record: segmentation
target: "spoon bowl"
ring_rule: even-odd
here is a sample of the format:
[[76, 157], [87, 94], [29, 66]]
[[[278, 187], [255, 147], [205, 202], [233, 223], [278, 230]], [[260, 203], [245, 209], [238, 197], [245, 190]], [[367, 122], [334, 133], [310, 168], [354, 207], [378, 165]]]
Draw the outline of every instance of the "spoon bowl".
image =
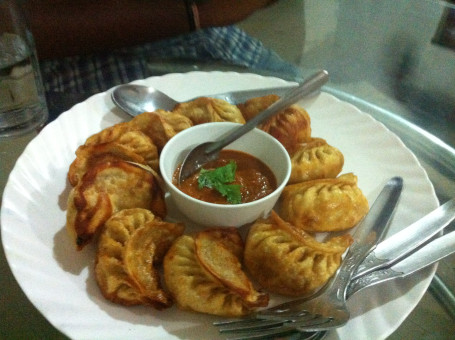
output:
[[169, 111], [173, 109], [179, 102], [173, 99], [164, 93], [154, 88], [141, 85], [127, 84], [118, 86], [114, 89], [111, 95], [111, 98], [115, 105], [133, 117], [145, 112], [152, 112], [158, 109]]

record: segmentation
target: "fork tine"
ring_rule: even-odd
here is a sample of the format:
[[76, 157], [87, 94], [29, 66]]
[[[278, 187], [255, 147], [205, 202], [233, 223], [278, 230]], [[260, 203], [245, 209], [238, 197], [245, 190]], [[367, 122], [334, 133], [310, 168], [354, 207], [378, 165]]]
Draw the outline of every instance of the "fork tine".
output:
[[254, 319], [243, 320], [249, 322], [221, 322], [222, 325], [228, 325], [225, 327], [220, 327], [219, 332], [223, 334], [234, 333], [238, 333], [237, 337], [226, 339], [227, 340], [231, 340], [262, 339], [266, 337], [290, 335], [298, 332], [301, 333], [307, 333], [309, 334], [302, 339], [321, 339], [319, 334], [321, 330], [328, 330], [340, 325], [337, 319], [324, 317], [320, 315], [309, 314], [293, 320], [275, 320], [257, 319], [258, 322], [253, 322]]
[[321, 317], [319, 316], [321, 315], [317, 314], [310, 313], [307, 311], [301, 311], [297, 313], [293, 312], [290, 312], [277, 315], [275, 314], [269, 314], [257, 315], [258, 319], [267, 320], [283, 320], [296, 321], [300, 321], [302, 322], [306, 320], [310, 320]]
[[325, 338], [327, 334], [327, 331], [319, 331], [315, 332], [312, 332], [307, 334], [312, 334], [307, 338], [304, 339], [311, 340], [321, 340]]
[[257, 312], [258, 315], [269, 314], [280, 314], [285, 313], [291, 311], [297, 311], [303, 302], [307, 301], [310, 299], [308, 298], [304, 298], [300, 299], [286, 302]]
[[293, 325], [297, 330], [305, 332], [312, 332], [329, 330], [338, 327], [342, 326], [347, 323], [347, 320], [343, 321], [339, 319], [334, 318], [330, 317], [321, 317], [310, 320], [306, 320], [302, 322], [298, 321], [294, 321]]
[[305, 318], [311, 318], [315, 316], [314, 314], [309, 312], [306, 310], [295, 311], [289, 310], [291, 311], [286, 311], [279, 313], [267, 313], [265, 310], [264, 313], [258, 314], [257, 317], [258, 319], [279, 320], [289, 319], [290, 320]]
[[310, 331], [330, 329], [338, 325], [346, 324], [333, 317], [329, 316], [325, 316], [318, 314], [313, 314], [305, 311], [305, 312], [294, 315], [287, 315], [286, 317], [273, 315], [261, 316], [261, 319], [266, 320], [275, 320], [277, 321], [282, 320], [282, 321], [286, 320], [289, 325], [299, 330], [304, 331]]
[[261, 330], [258, 330], [250, 332], [245, 332], [240, 335], [236, 337], [230, 338], [225, 339], [227, 340], [252, 340], [263, 339], [268, 337], [277, 336], [287, 336], [299, 333], [294, 327], [282, 326], [284, 327], [273, 328]]
[[294, 323], [295, 327], [302, 330], [307, 330], [307, 328], [314, 326], [320, 326], [332, 323], [337, 320], [331, 317], [324, 317], [320, 315], [318, 315], [313, 318], [300, 321], [301, 320], [296, 320]]
[[316, 332], [308, 331], [300, 331], [291, 326], [284, 326], [284, 327], [266, 330], [259, 332], [252, 332], [243, 334], [237, 337], [231, 338], [227, 338], [224, 340], [262, 340], [266, 338], [281, 336], [289, 336], [294, 335], [300, 333], [299, 340], [322, 340], [327, 335], [327, 331], [320, 331]]
[[220, 333], [230, 333], [245, 332], [265, 329], [274, 328], [281, 326], [287, 322], [286, 320], [266, 320], [256, 319], [256, 322], [245, 323], [238, 325], [238, 324], [222, 326], [218, 329]]
[[256, 318], [252, 317], [254, 318], [236, 319], [230, 319], [218, 321], [213, 322], [212, 324], [215, 326], [234, 325], [238, 324], [239, 325], [252, 323], [257, 322], [257, 318]]

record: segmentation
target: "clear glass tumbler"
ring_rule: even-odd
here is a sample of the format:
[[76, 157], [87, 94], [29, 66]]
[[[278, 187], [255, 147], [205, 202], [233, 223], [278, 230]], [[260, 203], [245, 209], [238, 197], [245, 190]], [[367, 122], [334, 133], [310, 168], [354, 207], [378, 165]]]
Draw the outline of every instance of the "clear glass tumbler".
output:
[[36, 52], [33, 36], [28, 27], [25, 17], [16, 1], [10, 0], [0, 0], [0, 138], [22, 135], [40, 127], [45, 123], [48, 117], [48, 112]]

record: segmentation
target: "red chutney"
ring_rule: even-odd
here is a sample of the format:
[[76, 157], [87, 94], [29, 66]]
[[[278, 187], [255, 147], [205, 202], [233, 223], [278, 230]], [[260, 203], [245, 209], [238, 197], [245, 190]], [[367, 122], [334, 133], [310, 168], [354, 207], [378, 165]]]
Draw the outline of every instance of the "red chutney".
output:
[[[266, 196], [274, 191], [277, 187], [276, 179], [273, 173], [266, 164], [253, 156], [247, 153], [235, 150], [222, 150], [217, 160], [210, 162], [203, 166], [204, 169], [209, 170], [227, 165], [230, 161], [234, 161], [237, 165], [234, 182], [229, 184], [239, 184], [242, 198], [240, 203], [245, 203], [254, 201]], [[195, 173], [186, 179], [179, 185], [178, 182], [179, 166], [174, 173], [173, 178], [173, 184], [182, 191], [192, 197], [207, 202], [219, 204], [229, 204], [226, 199], [218, 191], [205, 187], [199, 190], [198, 183], [199, 171]]]

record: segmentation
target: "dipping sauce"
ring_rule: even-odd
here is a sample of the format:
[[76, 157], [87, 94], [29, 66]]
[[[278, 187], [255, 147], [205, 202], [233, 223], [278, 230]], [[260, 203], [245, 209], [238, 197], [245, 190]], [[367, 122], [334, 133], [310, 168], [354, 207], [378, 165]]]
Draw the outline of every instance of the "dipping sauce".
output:
[[[273, 173], [266, 164], [253, 156], [247, 153], [235, 150], [221, 150], [218, 160], [207, 163], [202, 169], [209, 170], [225, 166], [232, 161], [236, 163], [235, 180], [229, 184], [240, 185], [241, 203], [245, 203], [254, 201], [266, 196], [274, 191], [277, 187], [276, 179]], [[186, 179], [179, 185], [178, 182], [179, 166], [174, 173], [173, 178], [173, 184], [183, 192], [194, 198], [211, 203], [222, 204], [229, 204], [226, 198], [220, 194], [217, 190], [205, 187], [199, 188], [198, 182], [200, 171], [195, 173]]]

